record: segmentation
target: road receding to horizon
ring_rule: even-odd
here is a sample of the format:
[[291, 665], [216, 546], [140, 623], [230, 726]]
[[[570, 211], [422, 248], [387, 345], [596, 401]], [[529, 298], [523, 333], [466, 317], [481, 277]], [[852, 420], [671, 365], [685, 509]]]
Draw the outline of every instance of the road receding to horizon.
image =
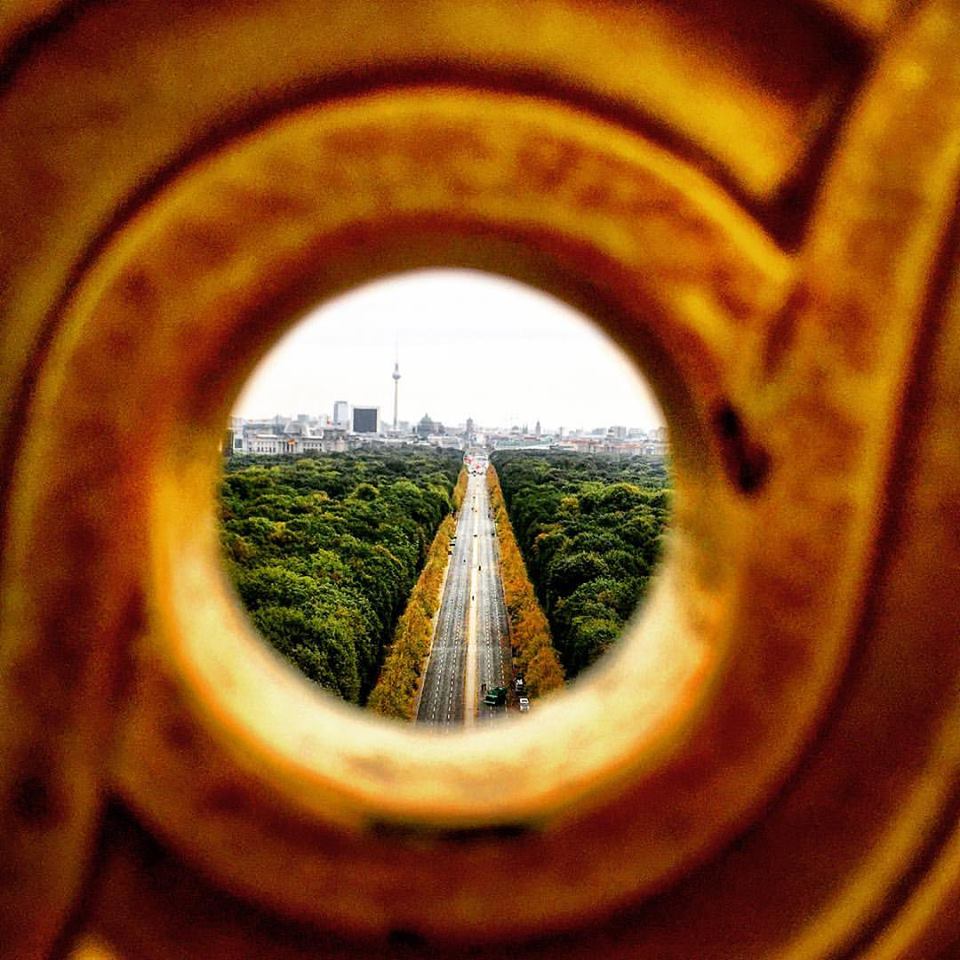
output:
[[466, 493], [460, 510], [430, 656], [415, 721], [443, 728], [471, 727], [476, 723], [489, 722], [506, 715], [506, 708], [483, 704], [483, 694], [497, 687], [509, 687], [512, 680], [509, 664], [507, 618], [500, 575], [495, 529], [485, 480], [486, 462], [471, 466]]

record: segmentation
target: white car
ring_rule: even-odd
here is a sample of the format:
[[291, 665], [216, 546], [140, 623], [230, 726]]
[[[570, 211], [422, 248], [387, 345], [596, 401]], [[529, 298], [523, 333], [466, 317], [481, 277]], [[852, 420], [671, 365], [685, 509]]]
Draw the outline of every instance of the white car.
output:
[[520, 712], [529, 712], [530, 708], [529, 699], [526, 697], [519, 697], [519, 708]]

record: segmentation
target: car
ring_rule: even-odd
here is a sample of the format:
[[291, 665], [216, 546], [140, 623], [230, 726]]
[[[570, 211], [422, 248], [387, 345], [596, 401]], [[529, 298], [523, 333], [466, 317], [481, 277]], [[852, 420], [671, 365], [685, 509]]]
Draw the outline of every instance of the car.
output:
[[520, 712], [529, 712], [530, 706], [529, 699], [526, 697], [519, 697], [519, 708]]

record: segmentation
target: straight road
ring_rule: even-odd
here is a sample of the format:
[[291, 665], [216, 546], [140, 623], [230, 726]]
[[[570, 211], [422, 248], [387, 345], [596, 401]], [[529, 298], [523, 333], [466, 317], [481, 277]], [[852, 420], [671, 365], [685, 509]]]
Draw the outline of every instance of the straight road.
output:
[[436, 630], [416, 721], [446, 727], [472, 726], [474, 722], [484, 723], [506, 714], [505, 708], [485, 706], [481, 701], [485, 690], [509, 685], [509, 656], [504, 653], [507, 635], [506, 612], [499, 572], [495, 531], [485, 481], [486, 463], [473, 464], [457, 525], [456, 542], [452, 549]]
[[483, 693], [494, 688], [509, 686], [512, 678], [511, 660], [509, 654], [507, 616], [501, 577], [495, 527], [484, 472], [479, 478], [475, 507], [477, 522], [477, 555], [478, 581], [476, 593], [476, 663], [478, 678], [478, 720], [482, 723], [506, 716], [506, 708], [486, 705], [482, 701]]

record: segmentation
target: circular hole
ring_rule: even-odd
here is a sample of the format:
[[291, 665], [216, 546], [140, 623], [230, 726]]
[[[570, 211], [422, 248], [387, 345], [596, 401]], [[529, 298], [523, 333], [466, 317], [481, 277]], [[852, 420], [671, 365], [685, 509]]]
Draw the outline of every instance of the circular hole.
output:
[[661, 552], [671, 495], [666, 432], [659, 406], [641, 375], [619, 347], [573, 307], [514, 281], [466, 270], [425, 270], [375, 282], [329, 302], [308, 315], [261, 363], [236, 401], [224, 444], [225, 474], [221, 489], [221, 541], [228, 574], [255, 627], [280, 655], [319, 687], [378, 715], [433, 728], [459, 729], [536, 711], [538, 699], [564, 688], [614, 646], [648, 589]]
[[[296, 271], [272, 278], [250, 308], [229, 298], [212, 304], [205, 354], [197, 354], [181, 408], [190, 411], [173, 429], [170, 452], [152, 492], [150, 522], [152, 595], [157, 598], [157, 647], [200, 729], [258, 786], [300, 817], [362, 830], [375, 823], [378, 836], [468, 829], [537, 828], [575, 810], [580, 818], [628, 790], [631, 776], [652, 778], [701, 720], [722, 653], [711, 636], [725, 609], [704, 591], [688, 589], [708, 568], [692, 519], [706, 496], [712, 496], [716, 518], [715, 475], [703, 438], [702, 404], [690, 391], [686, 362], [711, 371], [709, 359], [663, 304], [632, 284], [603, 256], [591, 258], [588, 278], [568, 248], [540, 249], [538, 239], [491, 233], [410, 226], [405, 220], [382, 231], [346, 234], [343, 249], [324, 243], [306, 252]], [[227, 417], [248, 375], [273, 341], [315, 301], [326, 302], [344, 290], [405, 269], [434, 264], [495, 270], [575, 304], [618, 342], [634, 363], [641, 356], [672, 419], [678, 507], [668, 554], [640, 615], [628, 625], [629, 639], [618, 647], [615, 670], [604, 664], [562, 696], [548, 697], [501, 737], [501, 724], [478, 725], [469, 735], [425, 736], [424, 725], [389, 723], [315, 692], [318, 687], [300, 679], [263, 645], [223, 571], [215, 482], [220, 473], [212, 452], [222, 440]], [[583, 374], [582, 357], [555, 393], [576, 396]], [[658, 848], [651, 876], [676, 860], [674, 851]], [[649, 816], [672, 815], [673, 803], [658, 804]], [[395, 346], [388, 334], [388, 370], [392, 373]], [[677, 361], [671, 337], [688, 346]], [[621, 357], [622, 367], [635, 377], [635, 368]], [[411, 369], [402, 359], [402, 379]], [[539, 358], [526, 355], [527, 368]]]

